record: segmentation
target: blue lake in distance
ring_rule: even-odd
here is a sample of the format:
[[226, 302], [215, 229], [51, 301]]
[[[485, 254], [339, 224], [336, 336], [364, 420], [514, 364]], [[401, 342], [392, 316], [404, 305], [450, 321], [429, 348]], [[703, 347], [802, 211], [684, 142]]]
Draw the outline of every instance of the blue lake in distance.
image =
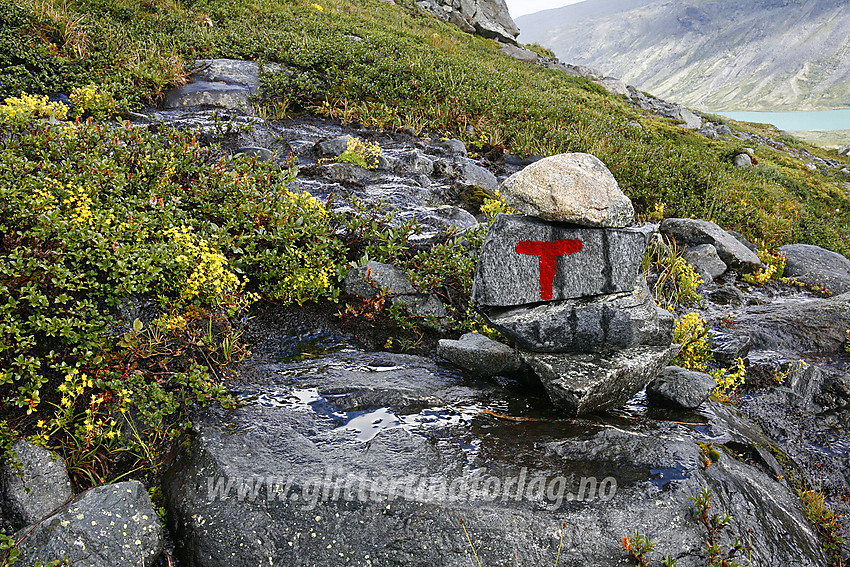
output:
[[753, 111], [729, 112], [715, 112], [717, 114], [739, 121], [753, 122], [771, 124], [784, 131], [817, 131], [850, 130], [850, 109], [835, 109], [837, 110], [817, 111], [783, 112], [757, 112]]

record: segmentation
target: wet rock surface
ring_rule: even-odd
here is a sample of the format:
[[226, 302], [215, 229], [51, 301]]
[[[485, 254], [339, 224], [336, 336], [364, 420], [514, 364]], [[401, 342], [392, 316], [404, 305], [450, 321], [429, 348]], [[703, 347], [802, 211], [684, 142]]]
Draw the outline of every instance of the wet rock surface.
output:
[[542, 399], [523, 389], [508, 390], [421, 357], [364, 352], [341, 339], [328, 336], [304, 352], [279, 357], [255, 355], [249, 363], [254, 381], [238, 391], [247, 404], [231, 413], [212, 408], [198, 413], [188, 449], [166, 476], [165, 487], [187, 566], [280, 564], [295, 565], [468, 565], [472, 555], [459, 522], [461, 517], [482, 560], [489, 564], [516, 559], [522, 564], [547, 564], [558, 552], [562, 525], [566, 524], [560, 557], [563, 563], [605, 567], [623, 559], [620, 539], [639, 528], [654, 535], [658, 548], [691, 567], [704, 564], [701, 528], [691, 519], [691, 496], [705, 486], [715, 492], [714, 508], [732, 514], [731, 534], [752, 534], [754, 560], [767, 564], [825, 566], [815, 534], [805, 520], [791, 491], [754, 464], [725, 456], [705, 470], [696, 441], [736, 440], [744, 447], [759, 444], [758, 428], [740, 429], [713, 404], [688, 418], [693, 426], [654, 420], [638, 413], [628, 420], [615, 415], [587, 420], [565, 420]]

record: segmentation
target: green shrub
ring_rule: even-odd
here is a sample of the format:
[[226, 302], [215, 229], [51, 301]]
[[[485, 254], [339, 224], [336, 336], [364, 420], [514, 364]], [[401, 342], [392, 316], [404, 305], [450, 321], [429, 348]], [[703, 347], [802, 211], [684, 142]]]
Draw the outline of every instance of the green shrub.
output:
[[[97, 484], [113, 477], [108, 465], [123, 451], [148, 467], [157, 465], [154, 447], [182, 429], [186, 408], [194, 402], [231, 402], [221, 383], [245, 352], [230, 318], [257, 300], [257, 292], [276, 301], [298, 303], [336, 297], [338, 267], [346, 257], [328, 210], [309, 195], [286, 189], [294, 171], [278, 171], [268, 164], [240, 156], [231, 159], [212, 148], [202, 147], [191, 134], [164, 129], [156, 133], [129, 127], [104, 127], [98, 123], [24, 122], [5, 114], [0, 117], [0, 296], [6, 298], [0, 305], [0, 410], [18, 422], [19, 434], [30, 433], [62, 454], [79, 485]], [[130, 301], [154, 301], [162, 315], [146, 327], [138, 320], [130, 331], [122, 332], [115, 310]], [[143, 420], [128, 437], [128, 412], [132, 408]]]

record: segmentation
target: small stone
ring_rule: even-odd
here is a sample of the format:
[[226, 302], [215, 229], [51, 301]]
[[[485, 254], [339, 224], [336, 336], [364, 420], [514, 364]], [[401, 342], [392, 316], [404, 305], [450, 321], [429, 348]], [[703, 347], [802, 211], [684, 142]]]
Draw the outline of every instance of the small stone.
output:
[[234, 151], [234, 155], [243, 154], [252, 157], [256, 157], [258, 161], [272, 161], [275, 157], [274, 152], [266, 148], [260, 147], [249, 147], [247, 146], [238, 148]]
[[705, 283], [711, 283], [715, 278], [719, 277], [728, 270], [726, 265], [720, 258], [715, 247], [710, 244], [702, 244], [687, 249], [683, 252], [682, 256], [694, 269], [698, 273], [702, 276]]
[[315, 146], [316, 149], [321, 155], [333, 157], [338, 157], [347, 150], [348, 144], [353, 137], [348, 134], [319, 142]]
[[723, 124], [717, 126], [716, 131], [718, 136], [732, 136], [733, 133], [731, 128], [727, 125]]
[[751, 157], [748, 154], [742, 153], [734, 156], [732, 162], [734, 166], [741, 169], [750, 167], [753, 165]]
[[404, 272], [393, 265], [370, 261], [366, 265], [350, 270], [343, 282], [343, 289], [346, 293], [373, 300], [378, 298], [382, 293], [386, 293], [391, 303], [399, 302], [405, 305], [409, 313], [416, 316], [441, 318], [446, 316], [445, 307], [434, 294], [419, 294], [412, 285]]
[[661, 375], [647, 386], [647, 400], [650, 405], [658, 407], [676, 409], [694, 409], [707, 400], [716, 385], [714, 378], [709, 374], [687, 370], [676, 366], [669, 366], [662, 371]]
[[529, 364], [540, 379], [553, 404], [571, 416], [576, 416], [611, 409], [621, 406], [653, 380], [678, 352], [679, 345], [665, 346], [640, 346], [606, 355], [590, 354], [543, 354], [520, 351], [522, 360]]
[[507, 345], [498, 342], [477, 333], [467, 333], [458, 340], [443, 339], [438, 342], [437, 354], [458, 366], [473, 373], [485, 376], [510, 376], [524, 373], [528, 371], [527, 366], [521, 362], [515, 350]]
[[598, 158], [589, 154], [577, 153], [566, 153], [544, 158], [509, 177], [502, 183], [501, 194], [507, 204], [526, 214], [549, 221], [573, 223], [584, 226], [610, 228], [622, 228], [634, 223], [634, 210], [630, 199], [624, 195], [610, 171]]
[[639, 276], [640, 282], [632, 292], [545, 303], [537, 306], [519, 307], [503, 310], [491, 310], [485, 314], [488, 323], [524, 349], [536, 352], [599, 352], [625, 349], [640, 345], [668, 346], [672, 342], [674, 319], [670, 313], [655, 304], [643, 278]]
[[498, 215], [486, 236], [476, 267], [472, 298], [476, 307], [506, 307], [537, 303], [543, 301], [562, 300], [632, 291], [648, 241], [654, 230], [651, 226], [620, 229], [595, 229], [543, 222], [532, 217], [520, 215]]
[[744, 295], [742, 291], [733, 285], [726, 285], [708, 293], [708, 297], [712, 302], [723, 305], [728, 305], [739, 306], [744, 304]]

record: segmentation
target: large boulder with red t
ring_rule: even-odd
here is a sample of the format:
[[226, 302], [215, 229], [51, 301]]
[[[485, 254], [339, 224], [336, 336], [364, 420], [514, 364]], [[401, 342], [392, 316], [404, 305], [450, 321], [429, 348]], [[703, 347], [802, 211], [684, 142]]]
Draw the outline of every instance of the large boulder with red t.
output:
[[653, 232], [653, 227], [608, 228], [600, 229], [545, 221], [528, 215], [498, 215], [485, 239], [476, 268], [472, 297], [477, 308], [518, 306], [550, 301], [607, 295], [632, 291], [648, 241]]

